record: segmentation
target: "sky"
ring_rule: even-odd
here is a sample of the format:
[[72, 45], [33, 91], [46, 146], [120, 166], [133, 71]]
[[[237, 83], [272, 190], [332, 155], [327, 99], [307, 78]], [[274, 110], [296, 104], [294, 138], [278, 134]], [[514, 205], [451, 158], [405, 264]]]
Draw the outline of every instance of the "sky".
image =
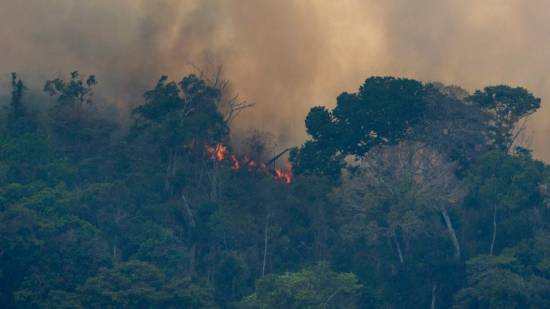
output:
[[195, 65], [210, 73], [217, 65], [223, 65], [225, 77], [231, 81], [233, 90], [243, 100], [256, 103], [255, 107], [241, 114], [235, 123], [235, 132], [257, 129], [270, 132], [282, 147], [300, 144], [307, 137], [304, 128], [304, 118], [311, 107], [318, 105], [333, 106], [337, 95], [344, 91], [355, 92], [366, 78], [376, 75], [414, 78], [425, 82], [436, 81], [451, 85], [459, 85], [470, 91], [490, 85], [501, 84], [525, 87], [542, 99], [542, 109], [529, 120], [524, 143], [533, 148], [536, 157], [550, 162], [550, 143], [545, 140], [550, 127], [550, 78], [550, 1], [542, 0], [384, 0], [90, 0], [0, 0], [0, 84], [9, 86], [9, 73], [16, 70], [33, 88], [40, 89], [44, 80], [59, 77], [66, 77], [71, 70], [78, 70], [84, 74], [95, 74], [100, 82], [96, 91], [104, 98], [116, 104], [124, 116], [130, 108], [141, 103], [143, 91], [152, 88], [162, 73], [177, 81], [193, 71]]

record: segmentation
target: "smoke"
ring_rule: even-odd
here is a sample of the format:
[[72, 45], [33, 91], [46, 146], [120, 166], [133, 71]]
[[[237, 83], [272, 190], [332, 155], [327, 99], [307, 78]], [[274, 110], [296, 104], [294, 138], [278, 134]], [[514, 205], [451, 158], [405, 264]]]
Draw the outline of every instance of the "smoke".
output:
[[336, 97], [341, 91], [354, 91], [370, 75], [394, 75], [463, 86], [470, 91], [491, 84], [507, 84], [524, 86], [543, 98], [543, 108], [531, 120], [528, 128], [537, 157], [550, 160], [550, 143], [545, 143], [545, 133], [549, 130], [544, 99], [550, 96], [550, 81], [546, 76], [550, 68], [550, 2], [543, 0], [451, 0], [447, 1], [431, 0], [351, 0], [329, 1], [303, 0], [100, 0], [87, 1], [66, 0], [0, 0], [0, 83], [8, 85], [8, 72], [16, 71], [37, 87], [47, 78], [62, 76], [75, 69], [99, 76], [98, 91], [118, 104], [124, 114], [131, 107], [141, 103], [141, 93], [153, 85], [162, 73], [175, 80], [192, 71], [191, 63], [206, 69], [221, 64], [241, 99], [256, 102], [256, 106], [241, 115], [236, 124], [236, 130], [255, 128], [271, 132], [277, 136], [281, 146], [300, 143], [305, 137], [303, 119], [312, 105], [333, 105]]

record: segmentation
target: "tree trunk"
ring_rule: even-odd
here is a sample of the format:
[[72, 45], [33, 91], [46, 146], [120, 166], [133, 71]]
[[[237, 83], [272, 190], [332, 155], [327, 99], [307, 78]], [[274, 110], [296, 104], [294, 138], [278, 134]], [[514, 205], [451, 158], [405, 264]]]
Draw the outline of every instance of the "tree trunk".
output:
[[322, 305], [321, 308], [328, 308], [328, 305], [331, 301], [342, 289], [343, 288], [339, 288], [335, 290], [336, 291], [332, 293]]
[[460, 259], [461, 253], [461, 251], [457, 236], [452, 224], [452, 222], [448, 213], [447, 209], [443, 206], [441, 209], [441, 213], [443, 217], [450, 237], [454, 247], [455, 251], [455, 259]]
[[171, 188], [170, 180], [171, 162], [172, 159], [171, 152], [168, 157], [168, 160], [166, 168], [165, 185], [165, 191], [170, 193], [170, 186]]
[[493, 256], [494, 251], [494, 247], [496, 239], [497, 227], [497, 223], [496, 219], [497, 213], [497, 208], [495, 204], [494, 208], [493, 217], [493, 227], [492, 238], [490, 248], [490, 256]]
[[318, 207], [314, 219], [314, 255], [317, 260], [325, 260], [325, 247], [327, 236], [326, 229], [327, 225], [326, 222], [326, 218], [324, 210]]
[[269, 221], [269, 217], [266, 217], [266, 221], [264, 229], [264, 250], [263, 254], [262, 273], [262, 277], [266, 276], [265, 275], [266, 263], [267, 256], [268, 242], [268, 235]]
[[186, 212], [187, 217], [188, 217], [191, 228], [194, 230], [196, 226], [196, 223], [194, 219], [194, 216], [191, 209], [187, 199], [184, 193], [182, 191], [181, 198], [183, 202], [183, 205]]
[[182, 191], [181, 196], [181, 200], [182, 198], [184, 208], [189, 221], [189, 225], [191, 229], [193, 237], [192, 241], [192, 245], [190, 255], [190, 272], [193, 276], [195, 268], [196, 245], [195, 232], [196, 234], [196, 224], [195, 219], [187, 199], [184, 193]]
[[436, 302], [437, 282], [434, 281], [432, 287], [431, 307], [431, 309], [435, 309], [436, 307]]
[[392, 237], [396, 246], [396, 248], [398, 253], [399, 259], [401, 263], [404, 263], [404, 259], [400, 245], [398, 240], [396, 236], [394, 236]]
[[115, 236], [113, 246], [113, 259], [114, 261], [118, 261], [118, 248], [117, 246], [118, 238], [119, 237]]
[[174, 150], [172, 158], [172, 165], [171, 174], [172, 180], [175, 177], [176, 173], [177, 164], [178, 158], [178, 154], [176, 150]]
[[177, 154], [176, 150], [171, 150], [168, 157], [168, 158], [165, 183], [165, 189], [169, 194], [171, 198], [174, 194], [172, 185], [172, 181], [175, 175], [176, 169]]
[[218, 179], [216, 163], [214, 163], [214, 167], [212, 171], [211, 178], [211, 183], [210, 198], [212, 202], [216, 202], [218, 198]]
[[191, 247], [189, 267], [189, 271], [192, 277], [194, 275], [195, 269], [195, 265], [196, 249], [196, 245], [197, 244], [193, 243], [192, 247]]

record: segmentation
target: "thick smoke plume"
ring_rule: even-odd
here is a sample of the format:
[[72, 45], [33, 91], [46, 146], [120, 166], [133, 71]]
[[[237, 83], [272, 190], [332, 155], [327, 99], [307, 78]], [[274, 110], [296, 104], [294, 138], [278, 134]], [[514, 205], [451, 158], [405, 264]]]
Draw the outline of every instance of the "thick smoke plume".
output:
[[[544, 99], [550, 96], [550, 80], [546, 77], [550, 71], [550, 2], [543, 0], [451, 0], [447, 1], [433, 0], [343, 0], [339, 1], [297, 0], [96, 0], [90, 1], [68, 0], [0, 0], [0, 71], [2, 84], [8, 84], [9, 71], [17, 71], [25, 78], [35, 81], [62, 76], [75, 69], [97, 75], [101, 84], [97, 89], [118, 104], [122, 111], [140, 103], [140, 94], [153, 84], [162, 73], [176, 79], [193, 70], [190, 63], [207, 69], [222, 63], [227, 76], [242, 99], [256, 102], [257, 106], [240, 117], [238, 128], [257, 128], [274, 133], [283, 144], [297, 144], [304, 138], [303, 120], [311, 105], [331, 105], [340, 91], [354, 91], [366, 77], [373, 75], [393, 75], [466, 86], [469, 91], [490, 84], [505, 84], [525, 86]], [[544, 107], [531, 121], [532, 143], [538, 157], [550, 160], [550, 148], [545, 145], [545, 134], [549, 128]]]

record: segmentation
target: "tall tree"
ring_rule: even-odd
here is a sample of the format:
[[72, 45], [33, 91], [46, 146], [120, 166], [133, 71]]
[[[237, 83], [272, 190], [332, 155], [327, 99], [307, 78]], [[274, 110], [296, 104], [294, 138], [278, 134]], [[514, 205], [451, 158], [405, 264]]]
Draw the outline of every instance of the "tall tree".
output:
[[27, 89], [22, 80], [18, 78], [16, 73], [12, 73], [11, 78], [11, 83], [12, 89], [10, 107], [9, 117], [8, 121], [13, 122], [25, 115], [25, 108], [23, 104], [23, 99], [24, 93]]
[[494, 256], [483, 255], [472, 258], [467, 263], [468, 269], [466, 286], [456, 294], [456, 308], [545, 308], [550, 306], [548, 295], [550, 291], [550, 265], [548, 258], [550, 251], [550, 240], [547, 234], [541, 233], [530, 239], [525, 240], [513, 247], [504, 249], [501, 254]]
[[516, 128], [518, 121], [527, 117], [536, 111], [540, 106], [541, 99], [536, 97], [523, 87], [513, 87], [502, 85], [485, 87], [483, 90], [477, 90], [469, 99], [483, 108], [493, 113], [495, 120], [492, 124], [492, 139], [495, 145], [500, 149], [504, 151], [509, 151], [513, 145], [516, 138], [523, 128]]
[[333, 271], [325, 261], [294, 273], [286, 273], [279, 275], [270, 275], [257, 281], [255, 293], [245, 298], [240, 305], [244, 308], [358, 308], [361, 286], [354, 275], [349, 273], [338, 273]]
[[94, 105], [93, 98], [93, 89], [97, 85], [97, 81], [94, 75], [86, 76], [81, 76], [78, 71], [72, 71], [68, 81], [58, 78], [46, 82], [43, 90], [49, 95], [57, 98], [56, 103], [51, 109], [49, 114], [51, 119], [50, 123], [57, 143], [63, 148], [65, 153], [75, 160], [80, 161], [84, 158], [93, 156], [105, 148], [108, 143], [111, 134], [117, 126], [114, 123], [103, 118], [97, 116], [97, 106]]
[[[543, 177], [544, 167], [542, 163], [534, 160], [528, 155], [509, 155], [499, 150], [494, 150], [484, 155], [469, 171], [466, 179], [469, 186], [469, 192], [466, 199], [468, 207], [476, 209], [474, 216], [467, 224], [475, 224], [472, 229], [481, 231], [490, 236], [485, 252], [492, 256], [501, 247], [511, 245], [521, 237], [528, 237], [534, 226], [520, 229], [521, 233], [511, 233], [505, 230], [500, 233], [507, 235], [505, 239], [499, 239], [499, 223], [514, 216], [519, 223], [519, 215], [525, 212], [534, 212], [542, 201], [540, 187]], [[486, 239], [481, 235], [477, 235], [482, 239]]]
[[337, 99], [336, 107], [331, 111], [321, 107], [312, 108], [306, 119], [307, 132], [313, 138], [301, 147], [293, 151], [290, 159], [297, 168], [296, 173], [307, 173], [314, 172], [336, 177], [339, 173], [339, 163], [345, 155], [363, 156], [374, 146], [381, 144], [394, 144], [400, 141], [407, 132], [421, 119], [425, 105], [423, 99], [426, 92], [423, 84], [415, 80], [386, 77], [371, 77], [366, 80], [357, 93], [342, 93]]
[[490, 113], [476, 104], [472, 104], [468, 99], [469, 93], [457, 86], [446, 86], [435, 83], [426, 85], [425, 106], [425, 111], [422, 119], [411, 132], [410, 139], [422, 142], [428, 145], [444, 155], [450, 161], [457, 162], [459, 170], [463, 171], [491, 147], [490, 142], [490, 134], [491, 128], [489, 123], [493, 117]]
[[[421, 223], [425, 213], [434, 213], [440, 215], [444, 222], [457, 259], [462, 255], [457, 235], [449, 213], [449, 208], [460, 203], [464, 194], [461, 183], [454, 174], [456, 165], [447, 161], [441, 154], [423, 144], [415, 143], [402, 143], [398, 145], [373, 150], [366, 158], [362, 160], [357, 170], [345, 179], [342, 188], [342, 196], [356, 212], [363, 213], [369, 212], [368, 207], [372, 207], [375, 212], [385, 212], [386, 222], [389, 234], [395, 243], [400, 260], [405, 260], [399, 244], [398, 232], [408, 233], [410, 227], [410, 233], [420, 232], [417, 228], [427, 223]], [[371, 216], [366, 216], [368, 220], [376, 220]]]
[[[461, 203], [464, 192], [462, 184], [455, 175], [456, 164], [446, 161], [443, 155], [423, 144], [403, 142], [397, 145], [373, 148], [354, 170], [343, 178], [341, 187], [335, 195], [346, 205], [342, 208], [344, 224], [341, 229], [341, 234], [346, 240], [356, 244], [358, 240], [367, 243], [366, 250], [378, 251], [381, 256], [372, 258], [387, 269], [397, 268], [401, 270], [396, 277], [404, 283], [411, 279], [416, 289], [399, 301], [405, 303], [415, 301], [418, 306], [427, 304], [431, 298], [434, 303], [441, 291], [451, 289], [454, 283], [450, 278], [456, 275], [454, 269], [459, 265], [462, 254], [461, 245], [455, 228], [457, 208]], [[382, 272], [381, 276], [389, 276], [388, 272]], [[392, 248], [389, 252], [383, 248]], [[390, 253], [394, 258], [388, 259]], [[418, 295], [427, 296], [423, 298]]]

